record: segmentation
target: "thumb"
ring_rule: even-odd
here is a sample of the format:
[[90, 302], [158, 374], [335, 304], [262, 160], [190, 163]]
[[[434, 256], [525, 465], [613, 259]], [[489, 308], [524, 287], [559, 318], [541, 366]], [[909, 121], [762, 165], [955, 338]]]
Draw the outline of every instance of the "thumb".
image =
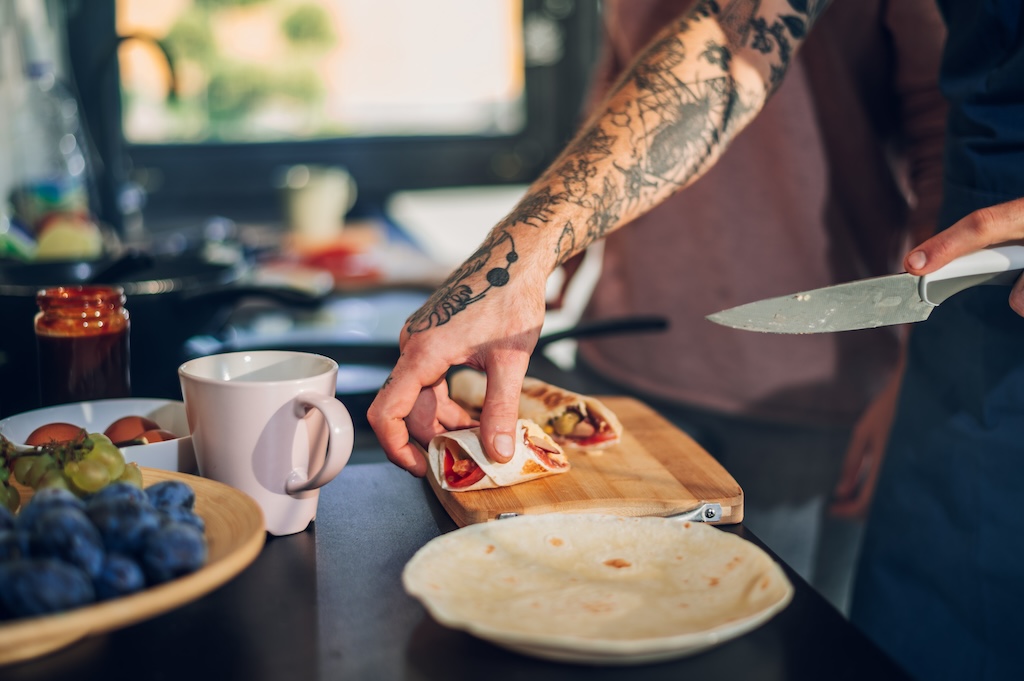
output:
[[986, 247], [1024, 238], [1024, 198], [974, 211], [947, 228], [923, 242], [908, 253], [904, 260], [905, 270], [911, 274], [920, 275], [931, 273], [955, 259]]
[[529, 355], [516, 353], [513, 357], [503, 357], [501, 362], [491, 363], [487, 369], [486, 393], [480, 418], [480, 428], [481, 442], [488, 457], [493, 461], [504, 463], [512, 458], [515, 447], [515, 435], [519, 409], [519, 403], [523, 380], [529, 361]]
[[957, 258], [978, 250], [988, 245], [984, 238], [975, 231], [960, 228], [961, 222], [926, 240], [907, 254], [904, 259], [904, 267], [907, 272], [919, 276], [931, 273]]

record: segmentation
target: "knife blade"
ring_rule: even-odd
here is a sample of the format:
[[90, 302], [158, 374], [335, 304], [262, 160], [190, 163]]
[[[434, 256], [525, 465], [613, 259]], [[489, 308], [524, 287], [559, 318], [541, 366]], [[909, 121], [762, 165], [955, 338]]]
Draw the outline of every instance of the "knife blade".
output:
[[917, 276], [907, 273], [869, 278], [744, 304], [707, 316], [708, 320], [733, 328], [771, 333], [792, 334], [823, 333], [870, 328], [922, 321], [928, 318], [933, 309], [954, 294], [977, 285], [1012, 285], [1024, 268], [1024, 245], [1016, 244], [983, 249], [956, 259], [933, 273]]

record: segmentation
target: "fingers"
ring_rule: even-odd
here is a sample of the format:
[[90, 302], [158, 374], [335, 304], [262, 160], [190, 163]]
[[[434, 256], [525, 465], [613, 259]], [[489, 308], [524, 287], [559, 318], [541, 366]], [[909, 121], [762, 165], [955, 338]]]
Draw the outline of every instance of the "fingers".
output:
[[848, 451], [843, 463], [842, 472], [833, 492], [833, 498], [843, 500], [854, 495], [863, 480], [870, 465], [870, 450], [870, 446], [864, 448], [859, 446], [855, 454], [853, 450]]
[[437, 400], [434, 387], [426, 387], [421, 389], [420, 393], [405, 419], [406, 426], [411, 437], [424, 446], [437, 434], [438, 422], [436, 416]]
[[481, 442], [487, 455], [491, 460], [502, 463], [509, 461], [514, 453], [515, 443], [514, 437], [518, 415], [520, 394], [524, 377], [529, 363], [529, 353], [518, 351], [509, 351], [496, 358], [492, 358], [487, 364], [487, 386], [482, 412], [480, 417], [481, 435]]
[[830, 514], [836, 517], [853, 519], [862, 517], [870, 500], [873, 487], [866, 489], [866, 483], [873, 475], [876, 467], [872, 443], [868, 443], [848, 452], [845, 460], [842, 474], [833, 492], [833, 501], [830, 505], [829, 510]]
[[857, 497], [833, 502], [829, 508], [829, 513], [832, 517], [837, 518], [851, 520], [858, 520], [866, 518], [866, 505]]
[[438, 405], [436, 415], [437, 421], [444, 431], [458, 430], [479, 425], [462, 407], [448, 397], [448, 387], [446, 381], [441, 388], [438, 397]]
[[841, 473], [832, 493], [834, 502], [833, 506], [844, 504], [857, 495], [876, 460], [878, 447], [874, 435], [874, 429], [870, 418], [875, 405], [871, 404], [853, 431], [844, 456]]
[[[511, 459], [521, 384], [543, 322], [545, 278], [524, 268], [513, 293], [509, 280], [489, 281], [474, 298], [465, 299], [466, 292], [479, 290], [464, 282], [495, 251], [504, 267], [518, 260], [521, 253], [514, 250], [510, 235], [504, 235], [480, 250], [475, 260], [456, 272], [455, 278], [412, 317], [400, 340], [400, 359], [366, 414], [389, 460], [417, 475], [426, 474], [427, 466], [421, 451], [409, 441], [426, 443], [439, 433], [472, 425], [469, 415], [448, 397], [445, 376], [450, 367], [464, 365], [485, 370], [490, 378], [481, 426], [484, 452], [498, 463]], [[483, 294], [497, 286], [504, 296]], [[480, 303], [466, 316], [469, 303]]]
[[385, 450], [388, 458], [391, 462], [407, 471], [411, 474], [417, 477], [424, 477], [428, 469], [428, 464], [423, 450], [411, 441], [407, 441], [405, 444], [392, 451]]
[[1024, 239], [1024, 199], [1017, 200], [978, 210], [966, 216], [947, 229], [926, 240], [907, 254], [904, 260], [906, 271], [916, 275], [929, 274], [956, 258], [992, 245]]
[[879, 463], [868, 467], [865, 475], [860, 485], [852, 496], [835, 501], [830, 507], [829, 511], [835, 517], [853, 519], [863, 519], [867, 517], [878, 479], [881, 467]]
[[885, 387], [867, 408], [854, 428], [845, 456], [841, 476], [835, 487], [829, 513], [835, 517], [857, 519], [866, 517], [888, 442], [902, 378], [902, 359], [899, 367], [890, 377]]
[[1020, 277], [1012, 287], [1009, 299], [1010, 306], [1019, 316], [1024, 316], [1024, 276]]
[[433, 386], [422, 389], [420, 395], [406, 419], [406, 422], [410, 435], [424, 447], [437, 435], [448, 431], [471, 427], [476, 424], [463, 409], [449, 398], [447, 382], [443, 380]]
[[423, 389], [437, 384], [447, 368], [439, 369], [431, 362], [422, 362], [410, 369], [400, 360], [368, 409], [367, 418], [389, 460], [413, 474], [419, 476], [426, 474], [427, 464], [422, 452], [410, 443], [410, 432], [405, 420], [413, 411], [424, 407], [417, 407], [417, 403], [426, 392], [426, 400], [436, 400], [432, 391]]

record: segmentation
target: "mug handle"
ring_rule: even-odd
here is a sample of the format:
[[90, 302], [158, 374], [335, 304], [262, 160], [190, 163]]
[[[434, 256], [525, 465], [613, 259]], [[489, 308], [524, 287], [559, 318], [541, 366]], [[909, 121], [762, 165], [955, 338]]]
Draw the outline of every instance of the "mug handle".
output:
[[299, 471], [292, 471], [285, 485], [286, 493], [293, 494], [318, 488], [329, 482], [338, 475], [350, 459], [354, 443], [354, 431], [352, 419], [348, 411], [342, 403], [334, 397], [311, 392], [304, 392], [295, 397], [297, 409], [315, 408], [323, 414], [329, 430], [328, 446], [323, 463], [319, 470], [304, 478]]

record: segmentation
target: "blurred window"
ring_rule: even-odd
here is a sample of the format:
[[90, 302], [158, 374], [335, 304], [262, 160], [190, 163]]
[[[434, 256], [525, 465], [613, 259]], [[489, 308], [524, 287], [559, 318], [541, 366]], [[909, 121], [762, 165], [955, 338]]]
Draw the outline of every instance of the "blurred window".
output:
[[521, 2], [517, 0], [370, 0], [117, 0], [117, 34], [150, 39], [123, 41], [118, 51], [125, 140], [131, 143], [255, 142], [321, 139], [343, 136], [506, 135], [522, 131], [525, 119]]
[[356, 212], [377, 210], [394, 191], [438, 187], [529, 183], [555, 157], [575, 130], [601, 35], [598, 0], [71, 0], [65, 6], [69, 60], [99, 159], [102, 218], [118, 227], [125, 206], [144, 202], [147, 223], [213, 215], [255, 220], [280, 211], [277, 187], [288, 168], [297, 164], [344, 165], [359, 186]]

